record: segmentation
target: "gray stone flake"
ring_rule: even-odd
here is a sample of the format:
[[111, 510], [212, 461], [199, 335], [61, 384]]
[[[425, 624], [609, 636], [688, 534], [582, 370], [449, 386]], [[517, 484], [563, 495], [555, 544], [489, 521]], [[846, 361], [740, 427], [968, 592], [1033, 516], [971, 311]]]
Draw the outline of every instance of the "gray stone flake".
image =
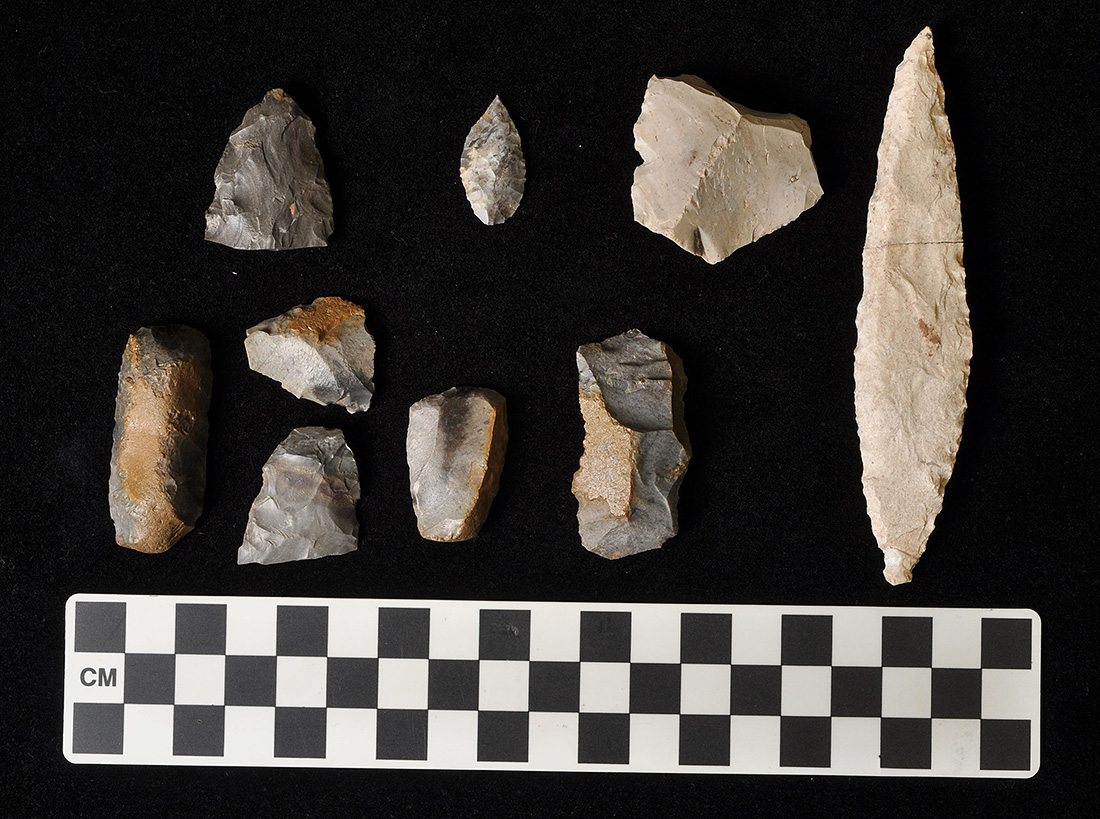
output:
[[270, 564], [344, 554], [356, 550], [358, 528], [356, 504], [360, 497], [360, 485], [355, 459], [341, 432], [320, 427], [302, 427], [294, 430], [275, 450], [263, 467], [263, 485], [252, 505], [242, 545], [238, 551], [238, 564], [253, 563]]
[[334, 404], [345, 407], [349, 413], [364, 412], [369, 408], [373, 393], [375, 341], [365, 327], [365, 315], [363, 307], [337, 297], [320, 297], [310, 304], [296, 306], [284, 314], [257, 324], [246, 332], [245, 344], [249, 365], [252, 369], [277, 381], [293, 395], [324, 405]]
[[238, 128], [233, 131], [215, 172], [215, 195], [206, 215], [206, 240], [245, 250], [278, 250], [325, 246], [333, 228], [333, 205], [321, 158], [314, 141], [315, 129], [310, 119], [282, 89], [272, 89], [262, 101], [247, 112]]
[[201, 512], [206, 482], [207, 414], [211, 397], [212, 380], [210, 346], [205, 336], [195, 329], [181, 325], [143, 327], [129, 337], [119, 373], [109, 485], [110, 511], [119, 545], [147, 553], [163, 553], [193, 528]]
[[407, 457], [410, 473], [410, 488], [420, 533], [425, 539], [448, 542], [473, 538], [483, 525], [498, 489], [508, 436], [505, 398], [495, 391], [481, 388], [452, 388], [441, 394], [426, 397], [410, 407], [407, 441]]
[[677, 495], [692, 453], [683, 417], [683, 395], [687, 384], [681, 362], [668, 345], [648, 337], [635, 329], [597, 344], [582, 345], [577, 352], [580, 405], [585, 425], [584, 452], [573, 480], [573, 492], [578, 501], [579, 530], [583, 546], [604, 558], [618, 558], [657, 548], [677, 532]]

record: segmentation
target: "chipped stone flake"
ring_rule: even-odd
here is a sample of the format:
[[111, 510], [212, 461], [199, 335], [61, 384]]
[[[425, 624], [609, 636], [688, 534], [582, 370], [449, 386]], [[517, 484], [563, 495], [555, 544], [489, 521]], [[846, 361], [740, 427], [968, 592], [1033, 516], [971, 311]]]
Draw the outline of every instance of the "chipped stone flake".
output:
[[651, 230], [669, 238], [688, 251], [715, 265], [739, 248], [791, 222], [818, 202], [823, 193], [810, 149], [810, 131], [806, 122], [796, 116], [762, 113], [728, 101], [698, 77], [687, 75], [671, 78], [650, 78], [640, 114], [634, 128], [635, 146], [644, 163], [636, 169], [631, 193], [635, 220]]
[[461, 158], [460, 173], [467, 198], [474, 213], [484, 224], [493, 225], [502, 223], [516, 212], [523, 195], [525, 183], [525, 166], [519, 135], [509, 114], [498, 96], [471, 129], [466, 139]]
[[426, 397], [410, 407], [407, 441], [407, 457], [410, 473], [410, 490], [420, 533], [425, 539], [447, 542], [467, 540], [475, 536], [483, 524], [498, 490], [508, 437], [505, 398], [493, 390], [481, 388], [451, 388], [443, 393]]
[[321, 158], [314, 141], [315, 129], [310, 119], [282, 89], [272, 89], [262, 101], [247, 112], [238, 128], [233, 131], [215, 172], [215, 195], [206, 215], [206, 239], [235, 248], [249, 250], [278, 250], [325, 246], [333, 228], [333, 205]]
[[333, 404], [345, 407], [349, 413], [364, 412], [369, 408], [374, 390], [373, 384], [375, 345], [373, 337], [365, 328], [365, 312], [361, 306], [337, 297], [320, 297], [310, 304], [297, 306], [282, 315], [262, 322], [247, 330], [245, 342], [249, 365], [252, 369], [277, 381], [292, 394], [324, 405]]
[[683, 396], [687, 384], [681, 362], [669, 346], [648, 337], [635, 329], [597, 344], [582, 345], [577, 352], [580, 406], [585, 425], [584, 451], [571, 488], [578, 501], [578, 523], [583, 546], [600, 556], [613, 559], [657, 548], [676, 533], [678, 492], [692, 453], [683, 417]]
[[143, 327], [129, 337], [119, 373], [109, 485], [110, 510], [119, 545], [147, 553], [163, 553], [193, 528], [202, 510], [206, 482], [207, 416], [212, 389], [211, 356], [208, 339], [196, 329], [181, 325]]
[[355, 506], [360, 497], [359, 477], [353, 453], [347, 445], [342, 432], [318, 427], [296, 428], [275, 450], [263, 467], [263, 485], [251, 507], [243, 542], [238, 551], [238, 564], [252, 563], [271, 564], [345, 554], [357, 549], [358, 524]]
[[863, 485], [873, 530], [885, 560], [884, 576], [891, 584], [907, 583], [933, 529], [954, 464], [962, 430], [972, 345], [965, 286], [960, 202], [955, 170], [955, 153], [944, 105], [944, 88], [935, 67], [932, 34], [927, 27], [913, 40], [895, 74], [878, 155], [878, 174], [869, 209], [863, 261], [864, 292], [857, 311], [858, 342], [855, 352], [855, 406], [864, 468]]

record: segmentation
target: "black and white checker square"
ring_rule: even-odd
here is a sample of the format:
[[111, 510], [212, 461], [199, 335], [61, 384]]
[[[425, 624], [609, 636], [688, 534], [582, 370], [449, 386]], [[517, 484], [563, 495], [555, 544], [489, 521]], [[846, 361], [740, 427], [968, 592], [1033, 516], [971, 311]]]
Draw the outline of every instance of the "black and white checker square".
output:
[[1029, 776], [1038, 766], [1039, 622], [1032, 612], [1010, 611], [685, 606], [158, 597], [86, 595], [71, 600], [68, 609], [65, 744], [72, 761], [191, 764], [747, 772], [880, 775]]

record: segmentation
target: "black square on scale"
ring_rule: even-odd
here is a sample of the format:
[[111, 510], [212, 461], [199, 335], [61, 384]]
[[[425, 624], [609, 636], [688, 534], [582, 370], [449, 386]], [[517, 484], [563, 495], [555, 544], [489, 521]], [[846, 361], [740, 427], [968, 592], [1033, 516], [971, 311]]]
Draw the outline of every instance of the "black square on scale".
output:
[[173, 756], [199, 756], [220, 757], [224, 755], [224, 740], [225, 726], [223, 706], [203, 705], [178, 705], [174, 707], [173, 724]]
[[126, 621], [126, 602], [86, 601], [78, 601], [75, 605], [74, 647], [76, 652], [120, 653], [125, 651]]
[[528, 660], [530, 656], [531, 610], [482, 610], [480, 614], [479, 633], [479, 658], [483, 660]]
[[224, 686], [225, 704], [235, 706], [274, 706], [276, 698], [276, 656], [246, 656], [228, 655], [225, 662], [225, 682]]
[[982, 618], [981, 667], [1003, 669], [1030, 669], [1032, 648], [1032, 620], [1023, 618]]
[[74, 703], [73, 717], [72, 752], [76, 754], [122, 754], [124, 741], [124, 705], [115, 703]]
[[531, 661], [529, 665], [529, 710], [533, 712], [579, 712], [580, 662]]
[[427, 760], [428, 714], [427, 710], [410, 710], [382, 709], [377, 712], [376, 758], [384, 759]]
[[428, 708], [435, 710], [477, 710], [479, 703], [479, 660], [429, 660], [428, 673]]
[[932, 667], [932, 658], [933, 620], [929, 617], [885, 616], [882, 619], [882, 665], [888, 667]]
[[782, 685], [782, 666], [732, 665], [731, 670], [731, 714], [751, 716], [778, 716], [781, 711]]
[[125, 703], [155, 704], [174, 704], [175, 686], [175, 654], [126, 654], [125, 659], [124, 699]]
[[968, 719], [979, 719], [981, 715], [982, 685], [982, 670], [978, 669], [933, 668], [931, 674], [931, 718]]
[[580, 713], [578, 725], [578, 762], [584, 764], [629, 764], [630, 714]]
[[226, 617], [227, 608], [225, 604], [212, 604], [180, 603], [175, 606], [175, 650], [176, 654], [225, 655], [226, 641]]
[[1029, 770], [1031, 766], [1030, 760], [1031, 748], [1031, 724], [1029, 720], [1003, 720], [987, 719], [981, 721], [980, 756], [980, 769], [985, 770]]
[[631, 713], [658, 714], [679, 714], [681, 699], [681, 665], [677, 663], [632, 663], [630, 667], [630, 692], [629, 709]]
[[428, 659], [429, 654], [429, 642], [430, 610], [426, 608], [380, 608], [378, 614], [378, 656], [389, 658]]
[[729, 717], [716, 715], [681, 715], [680, 720], [679, 743], [679, 765], [710, 765], [725, 766], [730, 764], [731, 732], [731, 725]]
[[682, 613], [681, 618], [681, 663], [718, 664], [729, 664], [731, 660], [732, 632], [732, 618], [731, 614], [713, 613]]
[[844, 667], [834, 666], [831, 671], [831, 715], [839, 717], [880, 717], [882, 708], [882, 667]]
[[782, 615], [781, 659], [782, 665], [813, 666], [829, 666], [832, 661], [832, 615]]
[[327, 693], [326, 702], [329, 707], [342, 708], [376, 708], [377, 701], [378, 662], [376, 658], [361, 658], [329, 657], [327, 663]]
[[529, 730], [529, 716], [526, 711], [514, 712], [482, 711], [478, 715], [477, 758], [481, 761], [528, 762]]
[[328, 651], [328, 606], [309, 606], [289, 605], [277, 607], [276, 653], [281, 656], [296, 656], [325, 657]]
[[580, 615], [580, 660], [586, 662], [629, 662], [631, 646], [631, 617], [630, 612], [582, 611]]
[[292, 707], [277, 707], [274, 713], [274, 756], [278, 758], [324, 758], [326, 754], [327, 732], [327, 717], [325, 708]]
[[817, 767], [828, 768], [831, 764], [831, 717], [808, 717], [787, 716], [781, 717], [780, 728], [780, 767]]
[[892, 769], [931, 769], [932, 747], [931, 720], [918, 718], [883, 718], [880, 724], [880, 767]]

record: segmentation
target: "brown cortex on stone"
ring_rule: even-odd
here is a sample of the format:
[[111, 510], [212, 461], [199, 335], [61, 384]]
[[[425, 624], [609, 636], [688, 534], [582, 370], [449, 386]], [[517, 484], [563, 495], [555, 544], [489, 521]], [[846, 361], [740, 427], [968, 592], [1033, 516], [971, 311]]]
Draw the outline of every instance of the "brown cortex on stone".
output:
[[193, 528], [201, 511], [205, 484], [207, 417], [211, 388], [209, 343], [201, 333], [183, 325], [141, 328], [128, 341], [119, 375], [110, 479], [110, 506], [119, 545], [149, 553], [164, 552]]
[[588, 394], [583, 388], [578, 394], [585, 430], [585, 447], [573, 487], [592, 501], [603, 499], [613, 517], [625, 517], [629, 515], [632, 484], [632, 474], [635, 463], [631, 431], [610, 416], [599, 395]]
[[310, 304], [299, 307], [289, 313], [286, 330], [301, 334], [310, 335], [322, 342], [331, 334], [339, 332], [343, 323], [357, 318], [360, 322], [365, 321], [365, 313], [362, 307], [338, 297], [320, 297]]

